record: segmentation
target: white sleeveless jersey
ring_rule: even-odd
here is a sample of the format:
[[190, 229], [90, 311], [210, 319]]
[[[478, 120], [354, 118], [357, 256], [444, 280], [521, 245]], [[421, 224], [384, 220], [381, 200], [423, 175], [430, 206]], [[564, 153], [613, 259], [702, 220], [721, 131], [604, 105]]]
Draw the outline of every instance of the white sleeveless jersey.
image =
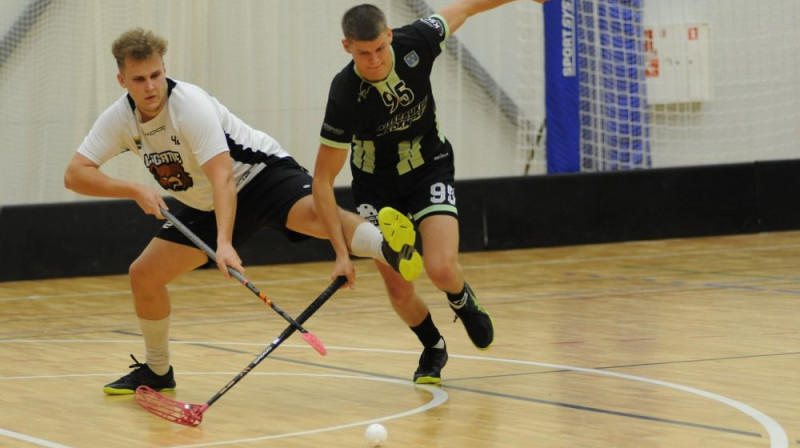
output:
[[229, 152], [233, 162], [233, 171], [237, 192], [272, 160], [290, 156], [275, 139], [263, 132], [252, 128], [230, 112], [227, 108], [201, 88], [192, 84], [168, 79], [168, 98], [165, 107], [159, 115], [146, 123], [141, 123], [139, 113], [129, 95], [125, 94], [101, 114], [77, 151], [99, 165], [122, 153], [129, 152], [137, 156], [162, 187], [184, 204], [200, 210], [209, 211], [214, 209], [212, 185], [200, 166], [221, 152]]

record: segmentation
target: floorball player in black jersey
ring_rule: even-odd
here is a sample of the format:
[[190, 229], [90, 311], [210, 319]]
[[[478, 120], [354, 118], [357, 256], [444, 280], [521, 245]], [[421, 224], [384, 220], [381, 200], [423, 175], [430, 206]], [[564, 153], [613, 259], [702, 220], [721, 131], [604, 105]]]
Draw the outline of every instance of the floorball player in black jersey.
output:
[[[450, 306], [461, 320], [473, 344], [480, 349], [487, 349], [493, 343], [494, 331], [490, 314], [479, 305], [475, 294], [465, 281], [458, 260], [459, 229], [454, 182], [454, 150], [438, 126], [430, 76], [435, 58], [441, 54], [445, 40], [472, 16], [511, 1], [462, 0], [451, 4], [435, 14], [399, 28], [389, 29], [384, 13], [374, 5], [364, 4], [349, 9], [342, 18], [343, 47], [354, 59], [333, 78], [330, 88], [314, 175], [313, 194], [334, 246], [344, 244], [333, 191], [334, 180], [342, 168], [349, 152], [352, 175], [352, 189], [359, 213], [379, 226], [391, 248], [401, 252], [415, 243], [416, 232], [407, 215], [414, 221], [421, 236], [425, 271], [435, 286], [446, 293]], [[413, 284], [391, 269], [378, 264], [394, 309], [425, 346], [413, 379], [417, 384], [439, 384], [447, 356], [445, 341], [432, 320], [428, 307], [416, 293]], [[420, 265], [410, 256], [406, 266], [400, 266], [400, 273]]]

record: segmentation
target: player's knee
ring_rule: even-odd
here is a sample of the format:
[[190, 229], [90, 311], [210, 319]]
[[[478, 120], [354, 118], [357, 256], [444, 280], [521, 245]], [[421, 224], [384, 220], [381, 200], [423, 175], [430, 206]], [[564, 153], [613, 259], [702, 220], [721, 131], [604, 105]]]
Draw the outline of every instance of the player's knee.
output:
[[143, 281], [145, 277], [141, 264], [135, 261], [129, 266], [128, 273], [129, 277], [129, 281], [133, 290], [135, 290], [142, 287]]
[[148, 289], [153, 287], [153, 281], [155, 277], [145, 262], [143, 262], [139, 259], [136, 259], [129, 267], [128, 271], [131, 287], [134, 292]]
[[427, 258], [423, 257], [426, 273], [430, 280], [435, 285], [448, 285], [454, 282], [458, 276], [456, 265], [445, 260], [428, 260]]
[[414, 299], [415, 293], [412, 283], [397, 283], [395, 284], [390, 284], [386, 285], [387, 293], [390, 299], [393, 303], [401, 305], [409, 302]]

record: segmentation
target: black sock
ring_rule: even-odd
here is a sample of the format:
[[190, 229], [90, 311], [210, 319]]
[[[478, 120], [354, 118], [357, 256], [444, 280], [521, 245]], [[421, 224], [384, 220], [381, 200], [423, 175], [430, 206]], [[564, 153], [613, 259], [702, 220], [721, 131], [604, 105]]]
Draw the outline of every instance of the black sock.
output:
[[441, 336], [440, 332], [433, 322], [431, 314], [429, 312], [424, 320], [417, 327], [410, 327], [412, 331], [416, 334], [418, 338], [424, 347], [432, 347], [439, 343]]

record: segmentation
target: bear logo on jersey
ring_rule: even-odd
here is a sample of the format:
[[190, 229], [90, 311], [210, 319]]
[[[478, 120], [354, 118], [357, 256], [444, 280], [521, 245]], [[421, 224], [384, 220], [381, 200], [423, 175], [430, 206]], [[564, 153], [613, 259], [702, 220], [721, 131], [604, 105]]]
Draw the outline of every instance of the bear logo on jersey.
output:
[[166, 190], [179, 191], [186, 191], [193, 186], [193, 179], [189, 173], [185, 171], [180, 154], [173, 151], [164, 151], [166, 152], [144, 155], [144, 161], [148, 169], [160, 186]]

